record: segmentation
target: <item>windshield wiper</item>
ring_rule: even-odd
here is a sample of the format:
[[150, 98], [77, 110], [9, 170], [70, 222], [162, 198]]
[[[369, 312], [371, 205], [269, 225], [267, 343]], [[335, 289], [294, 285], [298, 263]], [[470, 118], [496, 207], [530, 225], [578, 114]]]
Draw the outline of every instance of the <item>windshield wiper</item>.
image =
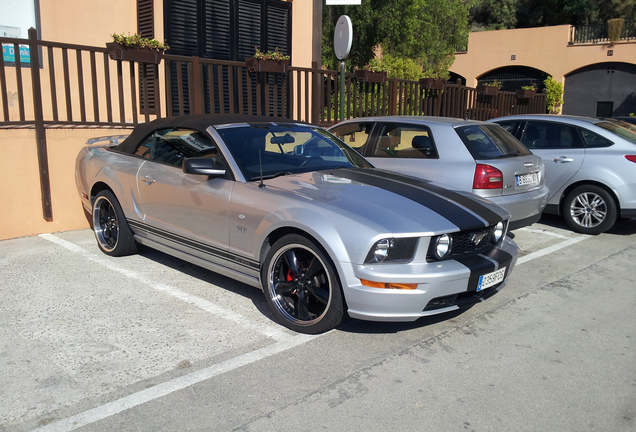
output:
[[291, 175], [292, 173], [288, 171], [283, 171], [273, 174], [265, 175], [255, 176], [251, 178], [252, 181], [256, 180], [260, 180], [271, 179], [281, 176], [287, 175]]

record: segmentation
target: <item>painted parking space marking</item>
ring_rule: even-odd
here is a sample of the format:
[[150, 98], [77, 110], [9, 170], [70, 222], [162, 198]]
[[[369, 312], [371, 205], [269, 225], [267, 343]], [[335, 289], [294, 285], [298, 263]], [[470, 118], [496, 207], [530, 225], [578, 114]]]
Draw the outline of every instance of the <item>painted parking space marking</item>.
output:
[[285, 341], [293, 337], [289, 334], [285, 332], [285, 328], [281, 326], [277, 327], [260, 324], [256, 324], [247, 318], [233, 311], [215, 304], [203, 298], [187, 293], [169, 285], [155, 282], [136, 272], [119, 266], [106, 256], [98, 256], [75, 244], [51, 234], [41, 234], [40, 237], [58, 245], [72, 252], [81, 254], [85, 258], [109, 269], [146, 285], [154, 289], [165, 293], [185, 302], [202, 309], [210, 313], [228, 320], [240, 325], [245, 328], [263, 335], [278, 341]]
[[559, 234], [548, 230], [540, 229], [535, 229], [526, 227], [518, 229], [521, 231], [524, 231], [539, 234], [546, 235], [563, 239], [569, 239], [572, 238], [561, 234]]
[[[273, 327], [268, 328], [250, 323], [244, 316], [225, 309], [206, 300], [186, 293], [168, 285], [154, 283], [144, 276], [130, 270], [119, 267], [106, 258], [95, 255], [77, 245], [50, 234], [42, 234], [41, 237], [75, 253], [80, 253], [87, 259], [196, 306], [265, 335], [277, 341], [272, 344], [172, 380], [168, 381], [72, 416], [49, 424], [34, 430], [38, 432], [68, 432], [99, 421], [129, 409], [160, 398], [220, 375], [302, 345], [326, 334], [318, 335], [288, 335]], [[543, 234], [568, 239], [557, 244], [532, 253], [518, 259], [516, 264], [522, 264], [558, 251], [587, 239], [593, 236], [581, 235], [573, 238], [541, 230], [531, 230]]]
[[580, 235], [559, 243], [534, 252], [524, 256], [517, 259], [517, 264], [522, 264], [555, 252], [559, 250], [573, 245], [589, 238], [594, 237], [589, 235]]
[[95, 408], [44, 426], [34, 430], [38, 432], [68, 432], [95, 422], [99, 421], [136, 406], [149, 402], [217, 376], [304, 344], [323, 335], [305, 335], [299, 334], [288, 339], [242, 355], [169, 381], [157, 385]]

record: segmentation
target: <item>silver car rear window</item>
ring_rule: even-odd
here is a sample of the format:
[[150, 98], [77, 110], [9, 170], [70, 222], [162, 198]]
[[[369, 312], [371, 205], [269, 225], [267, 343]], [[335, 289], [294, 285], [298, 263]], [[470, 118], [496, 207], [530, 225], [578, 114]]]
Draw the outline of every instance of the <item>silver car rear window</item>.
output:
[[595, 125], [611, 132], [633, 143], [636, 143], [636, 125], [632, 125], [628, 123], [624, 122], [610, 121], [601, 122], [595, 123]]
[[475, 125], [457, 127], [455, 130], [475, 160], [487, 160], [531, 155], [532, 153], [508, 132], [498, 125], [486, 125], [481, 124]]

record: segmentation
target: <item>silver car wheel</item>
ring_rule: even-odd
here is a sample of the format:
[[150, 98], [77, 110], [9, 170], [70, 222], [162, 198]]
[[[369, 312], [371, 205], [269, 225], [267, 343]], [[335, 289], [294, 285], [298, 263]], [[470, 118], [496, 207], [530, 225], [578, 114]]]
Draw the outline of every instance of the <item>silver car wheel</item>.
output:
[[607, 204], [601, 196], [592, 192], [586, 192], [578, 195], [572, 202], [570, 209], [570, 213], [574, 221], [579, 225], [586, 228], [594, 228], [601, 224], [605, 219], [607, 215]]
[[95, 234], [100, 247], [106, 252], [112, 252], [117, 246], [119, 235], [119, 225], [116, 212], [111, 202], [104, 196], [99, 196], [95, 201], [93, 207], [93, 225]]
[[563, 215], [569, 227], [576, 232], [592, 235], [596, 235], [605, 232], [613, 226], [617, 217], [617, 205], [613, 197], [605, 189], [595, 185], [581, 185], [572, 190], [565, 198], [563, 204]]

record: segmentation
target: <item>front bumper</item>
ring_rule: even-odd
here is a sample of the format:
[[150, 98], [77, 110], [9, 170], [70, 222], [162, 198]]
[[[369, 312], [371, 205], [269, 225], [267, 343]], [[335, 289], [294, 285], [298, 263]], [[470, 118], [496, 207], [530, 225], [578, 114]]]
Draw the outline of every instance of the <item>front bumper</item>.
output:
[[[507, 236], [505, 241], [488, 253], [466, 259], [417, 264], [367, 266], [363, 265], [351, 265], [344, 268], [343, 289], [350, 316], [357, 319], [377, 321], [414, 321], [421, 317], [448, 312], [472, 305], [487, 298], [504, 287], [515, 264], [519, 250], [516, 244]], [[504, 267], [506, 268], [504, 280], [497, 285], [482, 291], [476, 292], [479, 276], [493, 272]], [[360, 278], [379, 282], [418, 283], [417, 290], [407, 290], [371, 288], [361, 284]]]

